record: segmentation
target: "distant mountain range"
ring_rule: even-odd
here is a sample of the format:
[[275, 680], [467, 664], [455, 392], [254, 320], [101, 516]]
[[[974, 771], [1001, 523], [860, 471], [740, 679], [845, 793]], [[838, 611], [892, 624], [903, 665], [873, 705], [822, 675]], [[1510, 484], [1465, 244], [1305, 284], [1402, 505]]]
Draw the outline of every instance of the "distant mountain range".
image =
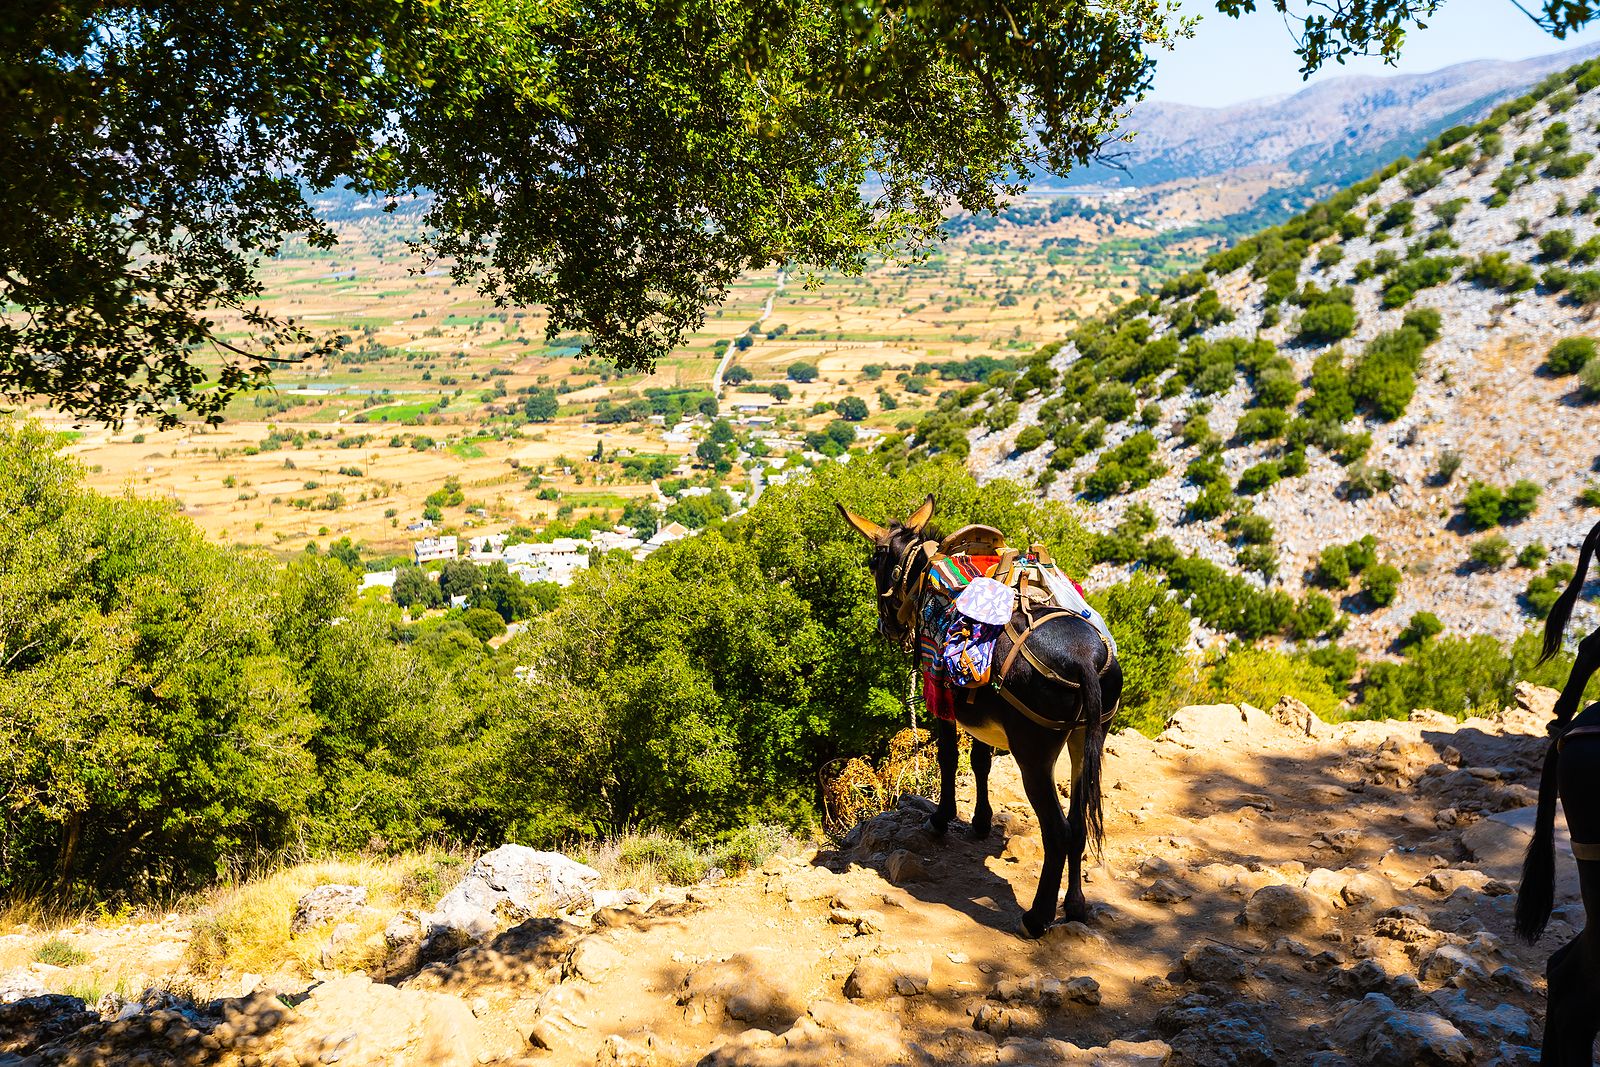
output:
[[1520, 61], [1472, 61], [1424, 74], [1384, 76], [1351, 76], [1323, 81], [1291, 95], [1266, 98], [1214, 109], [1152, 100], [1137, 105], [1123, 127], [1136, 134], [1119, 159], [1126, 172], [1098, 165], [1046, 183], [1053, 186], [1094, 184], [1148, 186], [1174, 180], [1226, 174], [1246, 168], [1265, 167], [1294, 172], [1285, 185], [1303, 182], [1342, 183], [1365, 175], [1393, 157], [1410, 152], [1445, 127], [1481, 117], [1498, 100], [1550, 74], [1600, 53], [1598, 44]]

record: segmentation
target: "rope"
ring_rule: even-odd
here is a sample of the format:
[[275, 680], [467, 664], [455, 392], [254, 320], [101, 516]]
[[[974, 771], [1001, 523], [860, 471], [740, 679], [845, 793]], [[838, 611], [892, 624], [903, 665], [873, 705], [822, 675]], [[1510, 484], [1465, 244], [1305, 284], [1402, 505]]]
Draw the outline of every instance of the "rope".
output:
[[919, 671], [914, 663], [911, 671], [906, 700], [906, 704], [911, 731], [915, 779], [920, 785], [922, 781], [921, 756], [922, 745], [918, 742], [918, 732], [916, 710], [919, 687]]

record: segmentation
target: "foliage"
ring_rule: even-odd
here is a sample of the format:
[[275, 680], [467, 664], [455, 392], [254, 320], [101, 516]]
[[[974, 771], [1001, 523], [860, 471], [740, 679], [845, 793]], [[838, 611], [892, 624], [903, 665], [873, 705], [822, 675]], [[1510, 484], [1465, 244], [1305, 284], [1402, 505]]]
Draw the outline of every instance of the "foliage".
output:
[[1576, 374], [1595, 357], [1597, 346], [1596, 339], [1588, 336], [1575, 336], [1558, 340], [1549, 350], [1544, 366], [1550, 373], [1559, 375]]
[[1102, 498], [1119, 493], [1133, 491], [1146, 485], [1167, 470], [1157, 457], [1157, 443], [1153, 435], [1147, 431], [1139, 431], [1120, 444], [1101, 453], [1095, 470], [1084, 481], [1084, 492], [1092, 497]]
[[1118, 659], [1123, 671], [1122, 699], [1113, 729], [1135, 728], [1151, 734], [1163, 727], [1173, 690], [1185, 665], [1184, 650], [1189, 640], [1189, 614], [1171, 595], [1166, 584], [1140, 572], [1124, 582], [1098, 590], [1089, 597], [1091, 603], [1107, 620], [1118, 646]]
[[1341, 302], [1327, 302], [1308, 307], [1302, 314], [1296, 327], [1298, 340], [1310, 344], [1327, 344], [1349, 337], [1354, 331], [1356, 323], [1356, 313], [1351, 305]]
[[1469, 549], [1469, 560], [1477, 567], [1493, 570], [1501, 568], [1511, 557], [1511, 546], [1504, 536], [1497, 534], [1492, 534], [1475, 541]]
[[1402, 576], [1400, 570], [1392, 564], [1382, 563], [1365, 569], [1361, 576], [1361, 587], [1364, 594], [1376, 605], [1382, 607], [1392, 603], [1398, 591]]
[[1442, 622], [1432, 612], [1420, 611], [1414, 614], [1396, 638], [1397, 644], [1403, 648], [1409, 648], [1442, 633], [1444, 628]]
[[1349, 384], [1350, 394], [1359, 405], [1365, 406], [1381, 419], [1392, 421], [1402, 415], [1414, 394], [1423, 351], [1437, 333], [1437, 312], [1429, 319], [1413, 320], [1414, 311], [1399, 329], [1380, 333], [1369, 342], [1351, 367]]
[[786, 371], [786, 376], [791, 380], [798, 383], [807, 383], [815, 380], [818, 374], [818, 369], [813, 363], [798, 361], [789, 365]]
[[1041, 446], [1047, 439], [1044, 430], [1037, 425], [1031, 425], [1024, 428], [1017, 436], [1014, 443], [1014, 451], [1021, 453], [1029, 452]]
[[1259, 708], [1270, 708], [1285, 696], [1300, 700], [1325, 721], [1337, 721], [1345, 717], [1339, 689], [1332, 681], [1329, 670], [1306, 657], [1263, 648], [1250, 647], [1236, 642], [1229, 645], [1220, 658], [1208, 665], [1205, 673], [1206, 697], [1217, 702], [1249, 704]]
[[[22, 13], [10, 22], [0, 63], [14, 99], [0, 120], [0, 188], [7, 191], [0, 240], [0, 298], [23, 311], [0, 330], [0, 391], [46, 395], [73, 413], [116, 420], [132, 411], [171, 423], [185, 410], [214, 421], [236, 390], [258, 384], [271, 363], [337, 346], [259, 308], [258, 266], [294, 235], [325, 249], [337, 236], [312, 210], [312, 198], [338, 184], [394, 204], [421, 192], [422, 250], [468, 284], [506, 303], [546, 305], [549, 337], [575, 332], [591, 350], [626, 367], [646, 368], [697, 326], [743, 270], [783, 261], [851, 272], [875, 254], [918, 254], [939, 237], [946, 205], [992, 210], [1010, 179], [1042, 164], [1063, 172], [1093, 159], [1151, 76], [1146, 50], [1165, 47], [1182, 25], [1160, 5], [1131, 1], [1068, 9], [1031, 0], [1003, 12], [972, 2], [927, 6], [692, 3], [671, 13], [621, 4], [568, 7], [485, 0], [357, 0], [338, 6], [227, 1], [199, 16], [186, 4], [81, 1]], [[242, 311], [251, 337], [238, 342], [212, 326], [223, 309]]]

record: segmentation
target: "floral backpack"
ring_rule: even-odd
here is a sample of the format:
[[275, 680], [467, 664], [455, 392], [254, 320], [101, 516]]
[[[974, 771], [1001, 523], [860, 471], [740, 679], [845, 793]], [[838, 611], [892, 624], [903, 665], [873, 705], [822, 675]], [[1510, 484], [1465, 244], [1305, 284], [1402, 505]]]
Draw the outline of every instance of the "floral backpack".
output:
[[971, 580], [951, 605], [943, 622], [944, 639], [940, 655], [942, 673], [950, 685], [962, 688], [974, 688], [988, 684], [992, 674], [995, 643], [1011, 617], [1015, 606], [1015, 592], [1005, 584], [990, 578], [979, 577]]

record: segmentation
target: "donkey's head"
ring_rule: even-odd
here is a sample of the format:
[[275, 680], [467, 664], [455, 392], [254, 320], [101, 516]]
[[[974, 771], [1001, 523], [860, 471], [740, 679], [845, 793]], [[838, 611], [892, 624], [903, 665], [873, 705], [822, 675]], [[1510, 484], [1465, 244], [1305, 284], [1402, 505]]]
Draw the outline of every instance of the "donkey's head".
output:
[[905, 521], [886, 528], [852, 513], [841, 504], [836, 505], [848, 524], [874, 547], [868, 563], [876, 587], [880, 634], [895, 640], [905, 640], [911, 628], [905, 620], [909, 611], [907, 573], [914, 563], [914, 551], [921, 541], [934, 512], [934, 498], [930, 495]]

